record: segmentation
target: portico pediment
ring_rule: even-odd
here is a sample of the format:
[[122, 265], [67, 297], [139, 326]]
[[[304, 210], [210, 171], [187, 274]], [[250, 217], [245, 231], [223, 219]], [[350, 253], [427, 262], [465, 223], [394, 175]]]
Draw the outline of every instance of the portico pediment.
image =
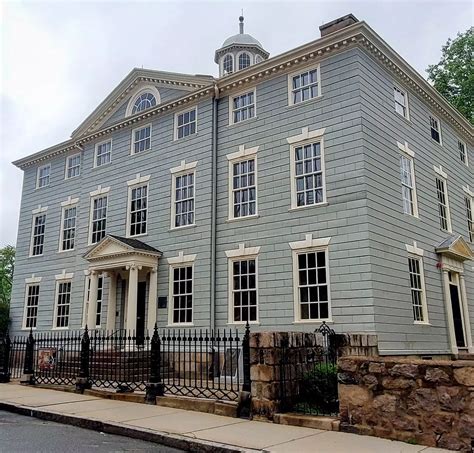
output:
[[436, 252], [442, 255], [459, 261], [463, 261], [470, 260], [474, 258], [474, 254], [470, 246], [461, 235], [449, 237], [435, 248]]

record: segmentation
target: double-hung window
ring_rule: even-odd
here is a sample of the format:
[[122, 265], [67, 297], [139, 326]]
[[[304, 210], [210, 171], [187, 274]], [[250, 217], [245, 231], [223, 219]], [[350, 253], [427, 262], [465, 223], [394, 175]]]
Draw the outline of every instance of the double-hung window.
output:
[[411, 297], [414, 321], [420, 323], [424, 323], [428, 322], [427, 317], [426, 297], [425, 290], [423, 267], [422, 257], [416, 256], [409, 256], [408, 259], [410, 282]]
[[469, 238], [470, 242], [474, 242], [474, 226], [473, 205], [473, 198], [469, 196], [465, 196], [465, 202], [467, 221], [468, 230]]
[[111, 162], [112, 142], [113, 141], [109, 140], [104, 142], [96, 144], [95, 159], [95, 168], [100, 166], [105, 165]]
[[236, 124], [256, 116], [256, 99], [255, 89], [252, 91], [232, 97], [230, 98], [231, 102], [230, 108], [231, 112], [230, 119], [230, 124]]
[[62, 213], [61, 232], [60, 247], [60, 251], [64, 251], [73, 250], [75, 245], [76, 228], [77, 210], [77, 206], [73, 205], [63, 207]]
[[231, 162], [232, 176], [231, 180], [232, 187], [231, 191], [232, 205], [231, 218], [239, 218], [257, 215], [257, 197], [256, 174], [256, 157], [248, 159], [242, 160], [235, 162]]
[[39, 256], [43, 254], [43, 250], [45, 237], [45, 233], [46, 213], [41, 213], [33, 216], [33, 222], [31, 242], [30, 252], [30, 256]]
[[177, 114], [175, 120], [176, 121], [175, 139], [179, 139], [195, 134], [197, 129], [196, 127], [197, 123], [197, 112], [196, 108], [192, 108], [194, 109], [181, 113]]
[[47, 164], [42, 166], [38, 168], [37, 173], [37, 181], [36, 188], [40, 188], [44, 187], [49, 186], [50, 182], [51, 164]]
[[418, 214], [415, 185], [414, 163], [412, 158], [406, 155], [402, 154], [400, 157], [400, 168], [402, 191], [403, 213], [411, 215], [417, 217]]
[[441, 177], [436, 177], [436, 185], [438, 204], [438, 208], [440, 228], [446, 231], [451, 232], [451, 224], [449, 204], [448, 200], [447, 187], [447, 180]]
[[395, 111], [406, 119], [409, 119], [408, 106], [408, 100], [406, 92], [402, 90], [395, 86], [394, 91]]
[[36, 329], [37, 325], [38, 306], [39, 300], [40, 285], [35, 283], [36, 284], [26, 284], [26, 291], [25, 308], [24, 317], [23, 328], [28, 329]]
[[428, 117], [430, 120], [431, 138], [435, 141], [440, 144], [442, 144], [441, 133], [441, 128], [439, 119], [433, 116]]
[[151, 124], [148, 125], [143, 127], [137, 128], [132, 131], [132, 154], [136, 154], [151, 149], [151, 128], [152, 130]]
[[174, 180], [173, 189], [173, 222], [172, 227], [175, 228], [192, 225], [195, 223], [194, 215], [195, 213], [195, 172], [193, 171], [177, 174], [173, 176]]
[[91, 213], [90, 236], [90, 243], [94, 244], [98, 242], [105, 236], [106, 232], [107, 215], [108, 197], [107, 195], [101, 195], [91, 199]]
[[141, 235], [147, 233], [148, 203], [148, 184], [141, 184], [135, 186], [129, 187], [129, 227], [128, 236], [134, 236]]
[[68, 156], [66, 160], [66, 179], [69, 179], [80, 175], [81, 163], [81, 154], [79, 153], [71, 156]]
[[[101, 323], [101, 318], [103, 295], [103, 286], [104, 280], [102, 276], [98, 276], [98, 281], [96, 315], [96, 327], [100, 329]], [[86, 295], [83, 316], [83, 326], [85, 327], [87, 323], [89, 306], [90, 295], [91, 279], [87, 275], [86, 280]]]
[[257, 257], [247, 258], [237, 258], [230, 261], [230, 290], [231, 294], [230, 307], [230, 322], [234, 323], [258, 322], [257, 270]]
[[55, 321], [54, 328], [68, 328], [69, 324], [70, 303], [71, 295], [71, 288], [72, 282], [69, 280], [61, 280], [57, 282], [56, 297], [56, 306]]
[[468, 161], [467, 148], [465, 143], [459, 140], [458, 141], [458, 148], [461, 162], [467, 166], [468, 165]]
[[289, 102], [291, 106], [320, 96], [320, 83], [319, 66], [297, 74], [293, 74], [289, 76], [290, 91], [289, 96], [290, 97]]
[[192, 324], [193, 320], [193, 263], [188, 263], [182, 265], [170, 267], [170, 294], [171, 306], [169, 324]]

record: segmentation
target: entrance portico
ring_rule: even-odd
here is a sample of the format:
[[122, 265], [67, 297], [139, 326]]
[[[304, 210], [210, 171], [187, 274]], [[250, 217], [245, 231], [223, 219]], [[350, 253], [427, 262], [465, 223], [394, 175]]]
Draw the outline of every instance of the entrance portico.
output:
[[158, 261], [162, 254], [160, 251], [138, 240], [111, 235], [107, 235], [83, 257], [90, 262], [88, 272], [90, 279], [89, 305], [87, 316], [87, 325], [90, 330], [95, 328], [97, 307], [99, 274], [109, 278], [109, 283], [106, 330], [115, 330], [115, 318], [117, 307], [117, 281], [118, 275], [128, 274], [128, 282], [125, 325], [127, 331], [137, 331], [137, 302], [139, 287], [139, 272], [149, 272], [149, 278], [146, 328], [152, 330], [156, 322], [157, 279]]

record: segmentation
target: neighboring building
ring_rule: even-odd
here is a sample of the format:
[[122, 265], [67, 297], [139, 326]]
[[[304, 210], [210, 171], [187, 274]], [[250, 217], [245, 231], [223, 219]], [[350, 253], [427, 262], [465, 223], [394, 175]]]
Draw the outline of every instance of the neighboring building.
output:
[[324, 320], [339, 332], [377, 333], [381, 354], [422, 354], [473, 353], [471, 326], [474, 319], [473, 223], [474, 193], [473, 127], [366, 24], [349, 15], [320, 27], [321, 38], [271, 59], [257, 39], [243, 33], [243, 17], [240, 21], [240, 33], [226, 40], [215, 56], [221, 78], [134, 69], [64, 142], [15, 162], [24, 172], [24, 179], [11, 313], [13, 333], [31, 329], [130, 328], [142, 331], [153, 326], [220, 328], [251, 322], [253, 330], [314, 330]]

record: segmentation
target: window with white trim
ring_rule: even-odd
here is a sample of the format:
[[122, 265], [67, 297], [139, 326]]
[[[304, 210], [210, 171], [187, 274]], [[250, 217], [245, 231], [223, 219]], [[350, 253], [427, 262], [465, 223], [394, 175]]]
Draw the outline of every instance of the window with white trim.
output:
[[106, 234], [107, 214], [108, 198], [107, 194], [102, 196], [98, 196], [91, 199], [91, 213], [90, 236], [90, 243], [94, 244], [100, 241]]
[[251, 63], [250, 59], [250, 55], [247, 53], [244, 52], [239, 55], [238, 60], [239, 66], [239, 70], [245, 69], [245, 68], [249, 67]]
[[438, 204], [438, 208], [440, 227], [443, 230], [450, 232], [451, 230], [450, 210], [449, 209], [447, 190], [447, 184], [445, 179], [436, 177], [436, 184]]
[[148, 184], [131, 186], [129, 189], [129, 230], [128, 235], [131, 236], [146, 234], [147, 230], [148, 193]]
[[170, 324], [191, 324], [193, 321], [193, 264], [187, 264], [180, 266], [170, 266], [170, 272], [171, 286], [170, 293], [172, 311], [171, 314]]
[[26, 284], [26, 292], [25, 307], [23, 328], [31, 329], [29, 328], [35, 329], [37, 326], [37, 320], [39, 299], [40, 285], [38, 284]]
[[231, 293], [231, 323], [248, 322], [258, 322], [258, 306], [257, 283], [257, 257], [230, 260], [229, 264], [231, 273], [230, 277]]
[[96, 144], [95, 162], [95, 166], [98, 167], [107, 164], [111, 162], [112, 141], [108, 141]]
[[467, 148], [465, 143], [459, 140], [458, 141], [458, 148], [461, 162], [465, 164], [466, 165], [468, 165], [468, 161]]
[[136, 98], [136, 99], [133, 106], [131, 114], [135, 114], [140, 112], [146, 109], [156, 106], [157, 102], [155, 97], [152, 93], [146, 92], [141, 94]]
[[257, 215], [257, 197], [256, 174], [256, 157], [253, 158], [235, 161], [230, 162], [232, 172], [231, 176], [232, 180], [231, 192], [232, 206], [231, 218], [239, 218]]
[[394, 87], [394, 93], [395, 111], [406, 119], [408, 119], [408, 100], [406, 92], [395, 86]]
[[300, 144], [291, 147], [292, 183], [292, 190], [293, 194], [292, 201], [292, 208], [320, 204], [326, 202], [325, 192], [323, 143], [321, 139], [312, 143]]
[[233, 73], [233, 58], [232, 54], [228, 54], [224, 57], [223, 62], [223, 75], [225, 75]]
[[62, 225], [61, 234], [60, 251], [64, 251], [73, 250], [75, 245], [76, 222], [77, 214], [77, 206], [69, 206], [63, 208], [62, 217]]
[[37, 181], [36, 188], [40, 188], [44, 187], [49, 186], [50, 182], [51, 164], [49, 164], [38, 167], [37, 172]]
[[405, 155], [400, 155], [400, 169], [402, 190], [403, 212], [410, 215], [414, 216], [418, 216], [417, 209], [417, 204], [415, 188], [415, 183], [414, 166], [413, 159]]
[[408, 260], [410, 281], [411, 297], [413, 312], [413, 318], [415, 322], [427, 322], [427, 316], [426, 299], [424, 279], [422, 257], [410, 256], [409, 255]]
[[143, 127], [132, 130], [132, 154], [136, 154], [150, 149], [151, 147], [151, 124]]
[[290, 75], [290, 105], [300, 103], [320, 96], [319, 67], [296, 74]]
[[297, 319], [302, 320], [321, 320], [329, 318], [329, 306], [330, 300], [329, 289], [328, 266], [328, 250], [326, 249], [305, 250], [295, 252], [296, 268], [297, 275], [294, 277], [297, 288], [297, 296], [298, 308]]
[[466, 196], [465, 198], [465, 202], [467, 221], [468, 230], [469, 238], [470, 242], [474, 242], [474, 226], [473, 205], [473, 199], [470, 197]]
[[38, 214], [33, 216], [33, 224], [31, 242], [31, 251], [30, 256], [39, 256], [43, 254], [44, 241], [45, 237], [45, 230], [46, 214]]
[[194, 224], [195, 202], [195, 195], [194, 191], [195, 181], [195, 174], [194, 170], [189, 172], [183, 173], [173, 175], [173, 218], [173, 227], [175, 228], [192, 225]]
[[[101, 318], [103, 295], [103, 286], [104, 280], [102, 276], [98, 276], [98, 281], [96, 315], [96, 327], [100, 329], [101, 323]], [[86, 276], [86, 295], [84, 308], [83, 315], [83, 320], [82, 325], [86, 327], [88, 316], [89, 304], [90, 296], [90, 292], [91, 280], [89, 276]]]
[[430, 120], [431, 138], [435, 141], [440, 144], [442, 143], [441, 138], [441, 132], [440, 123], [439, 119], [433, 116], [428, 117]]
[[81, 154], [79, 153], [71, 156], [68, 156], [66, 160], [66, 179], [69, 179], [80, 175], [81, 161]]
[[67, 328], [69, 325], [69, 316], [70, 308], [71, 290], [72, 282], [69, 280], [57, 281], [56, 301], [55, 328]]
[[231, 98], [231, 124], [235, 124], [249, 119], [255, 117], [256, 112], [255, 105], [255, 90], [254, 90], [247, 93], [238, 95]]
[[196, 108], [193, 109], [176, 115], [176, 127], [175, 138], [178, 139], [186, 137], [192, 135], [196, 133], [197, 115]]

